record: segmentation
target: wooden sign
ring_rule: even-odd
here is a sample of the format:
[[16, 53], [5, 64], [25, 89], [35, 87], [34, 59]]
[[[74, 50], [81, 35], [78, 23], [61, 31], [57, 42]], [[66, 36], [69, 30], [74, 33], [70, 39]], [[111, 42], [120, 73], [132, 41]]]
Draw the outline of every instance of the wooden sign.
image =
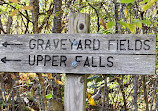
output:
[[97, 74], [155, 74], [155, 69], [156, 37], [153, 35], [131, 35], [126, 34], [122, 35], [100, 34], [40, 34], [36, 35], [0, 35], [0, 72], [34, 72], [57, 73], [64, 73]]

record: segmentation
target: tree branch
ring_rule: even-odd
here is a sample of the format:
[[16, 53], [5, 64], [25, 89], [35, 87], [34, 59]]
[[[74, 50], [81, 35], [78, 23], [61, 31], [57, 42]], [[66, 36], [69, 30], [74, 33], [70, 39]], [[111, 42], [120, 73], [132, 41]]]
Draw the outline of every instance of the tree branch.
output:
[[41, 26], [37, 29], [39, 29], [39, 33], [42, 31], [43, 27], [48, 21], [51, 15], [54, 8], [55, 7], [52, 8], [53, 3], [51, 3], [48, 11], [47, 12], [48, 17], [47, 15], [42, 22]]
[[[19, 11], [19, 13], [29, 21], [29, 22], [34, 23], [22, 13]], [[5, 4], [6, 4], [10, 6], [14, 9], [15, 9], [17, 8], [13, 6], [8, 3], [5, 2]]]
[[89, 3], [87, 4], [93, 9], [94, 9], [97, 16], [97, 25], [98, 27], [97, 32], [99, 32], [100, 28], [99, 19], [99, 15], [97, 9], [94, 7]]
[[0, 30], [5, 34], [7, 34], [7, 31], [6, 33], [2, 27], [0, 27]]

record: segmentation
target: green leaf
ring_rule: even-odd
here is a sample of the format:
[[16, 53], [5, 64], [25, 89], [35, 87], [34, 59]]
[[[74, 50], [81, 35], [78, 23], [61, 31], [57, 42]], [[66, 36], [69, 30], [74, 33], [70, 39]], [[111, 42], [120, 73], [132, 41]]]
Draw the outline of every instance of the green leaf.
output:
[[143, 11], [145, 11], [151, 7], [157, 0], [150, 0], [150, 2], [149, 2], [145, 5], [143, 7]]
[[[136, 24], [139, 20], [137, 19], [133, 22], [137, 22], [135, 23], [130, 23], [128, 24], [123, 21], [118, 21], [119, 24], [125, 27], [130, 29], [131, 33], [135, 33], [136, 28]], [[140, 25], [140, 24], [139, 23], [139, 25]]]
[[126, 27], [127, 29], [128, 25], [128, 24], [123, 21], [118, 21], [119, 24]]
[[152, 25], [157, 25], [158, 23], [158, 22], [157, 22]]
[[132, 22], [134, 24], [138, 27], [137, 28], [141, 29], [142, 27], [142, 25], [141, 20], [137, 19], [133, 19]]
[[141, 20], [141, 24], [142, 23], [149, 25], [151, 24], [151, 21], [149, 20]]
[[141, 2], [139, 2], [139, 6], [141, 4], [144, 4], [150, 0], [144, 0]]
[[106, 25], [108, 29], [113, 27], [114, 25], [115, 27], [115, 22], [113, 21], [106, 23]]
[[52, 94], [48, 94], [47, 96], [46, 94], [46, 99], [51, 99], [52, 98]]
[[13, 101], [11, 100], [6, 101], [9, 103], [10, 103]]
[[142, 28], [141, 22], [142, 23], [149, 25], [151, 24], [151, 21], [149, 20], [144, 20], [134, 19], [133, 18], [132, 23], [136, 25], [137, 27]]
[[132, 3], [137, 0], [121, 0], [120, 3]]
[[138, 23], [142, 21], [138, 19], [134, 19], [133, 18], [132, 23]]
[[128, 28], [130, 29], [131, 33], [135, 33], [136, 27], [136, 25], [134, 24], [128, 24]]
[[137, 23], [136, 25], [140, 30], [142, 27], [142, 23], [140, 22], [141, 23]]

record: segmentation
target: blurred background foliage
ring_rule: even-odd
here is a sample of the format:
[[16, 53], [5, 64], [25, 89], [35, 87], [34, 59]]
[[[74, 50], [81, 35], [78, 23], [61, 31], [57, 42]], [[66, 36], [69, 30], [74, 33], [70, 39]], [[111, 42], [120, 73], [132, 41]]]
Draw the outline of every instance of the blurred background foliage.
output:
[[[0, 0], [0, 34], [21, 34], [46, 33], [44, 34], [53, 33], [68, 33], [68, 19], [70, 13], [89, 13], [91, 18], [90, 23], [90, 33], [107, 34], [155, 34], [157, 37], [158, 27], [158, 0]], [[87, 111], [100, 111], [98, 110], [107, 111], [113, 111], [119, 110], [124, 111], [129, 110], [154, 111], [158, 110], [158, 75], [100, 75], [102, 74], [95, 75], [89, 74], [87, 80], [88, 80], [87, 87], [87, 102], [86, 107]], [[65, 74], [23, 73], [8, 73], [0, 72], [0, 111], [36, 111], [40, 110], [53, 111], [63, 111], [64, 87]], [[158, 63], [156, 63], [156, 70], [158, 67]], [[56, 20], [60, 20], [59, 22]]]

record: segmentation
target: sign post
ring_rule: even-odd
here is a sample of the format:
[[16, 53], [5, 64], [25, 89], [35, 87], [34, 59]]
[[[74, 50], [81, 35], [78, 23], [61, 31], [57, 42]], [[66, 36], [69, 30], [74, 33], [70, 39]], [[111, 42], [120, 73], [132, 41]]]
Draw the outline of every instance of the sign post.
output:
[[[86, 75], [79, 75], [80, 70], [77, 71], [75, 75], [73, 74], [66, 74], [65, 82], [64, 99], [64, 105], [65, 111], [86, 111], [86, 106], [85, 108], [86, 101], [87, 77]], [[70, 14], [69, 19], [69, 27], [68, 32], [69, 34], [82, 33], [89, 33], [90, 21], [90, 16], [87, 14], [79, 13], [75, 13], [77, 14]], [[77, 58], [72, 62], [72, 66], [76, 69], [79, 64], [80, 60], [78, 60], [78, 57], [81, 57], [81, 55], [78, 55], [74, 58]], [[81, 43], [80, 40], [77, 40], [77, 37], [75, 37], [72, 45], [78, 47], [82, 48], [82, 46], [80, 47], [77, 46]]]

